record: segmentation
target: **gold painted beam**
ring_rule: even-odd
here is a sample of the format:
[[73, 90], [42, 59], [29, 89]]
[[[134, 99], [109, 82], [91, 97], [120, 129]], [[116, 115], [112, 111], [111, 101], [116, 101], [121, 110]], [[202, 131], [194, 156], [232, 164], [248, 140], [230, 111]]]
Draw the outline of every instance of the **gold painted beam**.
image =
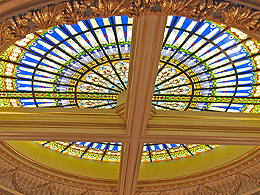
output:
[[[144, 135], [140, 136], [131, 136], [127, 135], [123, 120], [118, 117], [113, 110], [79, 109], [44, 108], [0, 108], [0, 140], [65, 140], [86, 141], [110, 141], [127, 142], [132, 140], [144, 142], [149, 142], [186, 143], [244, 145], [260, 145], [260, 114], [246, 113], [195, 112], [163, 111], [158, 111], [154, 118], [150, 120]], [[134, 135], [139, 135], [137, 129]]]
[[121, 155], [120, 165], [119, 182], [119, 189], [118, 193], [119, 195], [128, 194], [130, 195], [135, 194], [136, 190], [137, 183], [137, 179], [139, 174], [140, 163], [143, 150], [144, 143], [142, 142], [132, 140], [132, 141], [125, 143], [123, 143]]
[[181, 143], [219, 144], [238, 145], [260, 145], [260, 114], [246, 113], [235, 113], [213, 112], [191, 112], [169, 111], [157, 111], [157, 115], [149, 122], [145, 135], [141, 139], [141, 141], [148, 142], [154, 142]]
[[139, 141], [140, 137], [144, 134], [149, 118], [151, 107], [153, 94], [155, 85], [155, 81], [157, 73], [166, 22], [166, 16], [150, 15], [148, 16], [144, 16], [134, 19], [133, 33], [131, 50], [130, 67], [128, 81], [129, 81], [128, 85], [125, 116], [125, 121], [127, 132], [131, 139], [131, 143], [126, 143], [120, 168], [119, 187], [119, 195], [131, 195], [135, 194], [141, 159], [141, 156], [143, 148], [143, 143]]
[[0, 108], [0, 140], [59, 140], [92, 141], [128, 141], [129, 137], [126, 133], [125, 127], [122, 119], [120, 119], [118, 115], [114, 113], [114, 110], [82, 109], [72, 108], [68, 109], [58, 108]]

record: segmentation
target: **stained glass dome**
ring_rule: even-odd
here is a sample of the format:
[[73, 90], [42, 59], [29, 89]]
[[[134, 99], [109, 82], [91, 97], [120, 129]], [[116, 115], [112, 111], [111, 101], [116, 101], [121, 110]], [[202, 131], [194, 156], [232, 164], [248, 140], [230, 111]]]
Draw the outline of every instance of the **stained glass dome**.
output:
[[[0, 102], [0, 107], [47, 107], [112, 109], [116, 107], [118, 95], [123, 91], [127, 90], [133, 19], [126, 16], [114, 16], [107, 18], [98, 18], [81, 21], [74, 25], [61, 25], [35, 32], [18, 41], [1, 54], [0, 63], [0, 77], [1, 81]], [[259, 112], [259, 74], [258, 69], [260, 65], [259, 48], [259, 43], [244, 33], [237, 29], [205, 20], [196, 21], [184, 17], [168, 16], [167, 23], [153, 99], [153, 105], [156, 109], [188, 111], [246, 112]], [[68, 142], [60, 141], [53, 142], [47, 141], [36, 141], [44, 146], [60, 152], [79, 157], [89, 159], [111, 161], [120, 161], [121, 143]], [[143, 162], [177, 159], [190, 156], [217, 148], [219, 145], [145, 143], [142, 159]]]

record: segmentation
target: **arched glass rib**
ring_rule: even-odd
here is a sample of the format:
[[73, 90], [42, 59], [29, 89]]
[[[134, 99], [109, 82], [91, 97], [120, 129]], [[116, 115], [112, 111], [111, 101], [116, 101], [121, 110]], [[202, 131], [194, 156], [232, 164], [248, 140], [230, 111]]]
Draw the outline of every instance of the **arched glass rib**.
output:
[[[119, 57], [122, 61], [122, 57], [121, 50], [119, 44], [118, 37], [117, 36], [115, 22], [113, 17], [108, 18], [111, 20], [112, 26], [113, 31], [116, 43], [119, 56]], [[123, 84], [124, 88], [125, 90], [126, 88], [125, 84], [124, 86]], [[124, 85], [124, 82], [123, 83]]]
[[[156, 87], [170, 80], [175, 78], [180, 75], [189, 70], [199, 66], [200, 65], [221, 54], [224, 53], [229, 50], [247, 41], [251, 39], [250, 37], [246, 39], [231, 46], [221, 51], [221, 50], [217, 53], [210, 57], [198, 63], [193, 66], [192, 66], [187, 69], [183, 70], [179, 73], [178, 74], [173, 76], [169, 78], [164, 80], [161, 82], [157, 84], [156, 83]], [[228, 57], [230, 62], [229, 62], [224, 65], [222, 65], [222, 67], [230, 64], [234, 64], [234, 60], [233, 62], [230, 57]], [[178, 66], [183, 63], [181, 62], [176, 65]], [[168, 62], [166, 62], [170, 65], [172, 65]], [[203, 74], [203, 72], [202, 72], [198, 74]], [[215, 69], [213, 69], [209, 69], [211, 70], [209, 71], [213, 70]], [[214, 68], [218, 68], [220, 67], [218, 67]], [[226, 56], [228, 56], [227, 54]], [[184, 60], [183, 61], [184, 63]]]
[[49, 51], [46, 52], [45, 55], [42, 55], [35, 52], [24, 47], [20, 46], [16, 44], [13, 44], [17, 47], [18, 47], [27, 52], [29, 52], [41, 58], [40, 60], [40, 64], [43, 60], [46, 60], [60, 66], [64, 68], [66, 68], [72, 71], [79, 73], [78, 71], [67, 66], [64, 66], [63, 64], [52, 59], [47, 57], [47, 55]]
[[[161, 68], [162, 70], [170, 61], [177, 53], [189, 39], [195, 32], [196, 31], [197, 31], [200, 26], [201, 28], [202, 23], [203, 25], [204, 20], [200, 20], [202, 21], [198, 22], [198, 24], [196, 24], [196, 26], [189, 34], [185, 39], [178, 47], [173, 53], [169, 59], [165, 63]], [[160, 73], [160, 70], [159, 71]]]
[[149, 153], [150, 162], [152, 162], [152, 157], [151, 153], [150, 146], [149, 144], [146, 144], [147, 149]]
[[[260, 69], [256, 69], [258, 70], [253, 70], [244, 72], [236, 73], [231, 74], [218, 77], [213, 78], [206, 80], [201, 80], [197, 82], [194, 82], [186, 84], [178, 85], [167, 88], [159, 89], [161, 90], [157, 90], [154, 92], [162, 91], [170, 89], [174, 89], [179, 87], [191, 85], [202, 83], [210, 81], [214, 81], [219, 79], [228, 78], [233, 76], [242, 75], [255, 72], [259, 72], [260, 70]], [[232, 87], [235, 86], [237, 87], [242, 86], [252, 86], [250, 85], [241, 85], [235, 84], [237, 85], [231, 85]], [[221, 87], [219, 88], [227, 87], [231, 87], [229, 86], [223, 86]], [[202, 88], [205, 89], [214, 89], [212, 88]], [[194, 89], [197, 90], [201, 90], [198, 88]], [[192, 77], [196, 76], [197, 75], [193, 75]], [[255, 85], [257, 85], [256, 83]]]
[[[165, 80], [160, 83], [157, 84], [156, 87], [170, 80], [175, 78], [183, 73], [188, 71], [194, 68], [195, 68], [211, 59], [212, 59], [217, 56], [221, 54], [222, 52], [220, 51], [209, 58], [198, 63], [193, 66], [188, 68], [188, 69], [183, 70], [179, 73], [178, 74], [173, 76], [168, 79]], [[198, 73], [194, 75], [192, 75], [192, 77], [197, 76], [201, 74], [208, 73], [206, 72], [212, 71], [216, 69], [224, 67], [230, 64], [232, 64], [235, 70], [235, 68], [234, 63], [238, 61], [233, 62], [235, 61], [230, 60], [230, 62], [224, 64], [218, 67], [212, 68], [206, 71]], [[246, 40], [247, 42], [250, 38], [247, 39], [242, 41], [234, 45], [229, 47], [229, 48], [224, 49], [223, 52], [227, 51], [245, 42]], [[242, 59], [243, 60], [248, 58], [249, 57]], [[253, 57], [256, 55], [251, 56]], [[178, 66], [180, 64], [179, 62]], [[170, 63], [169, 65], [171, 65]]]
[[[214, 40], [217, 38], [229, 29], [229, 27], [225, 27], [227, 28], [223, 29], [218, 33], [210, 39], [209, 39], [197, 49], [193, 52], [190, 54], [184, 59], [179, 63], [177, 64], [179, 65], [183, 64], [183, 63], [193, 56], [199, 51], [205, 47], [210, 43], [214, 44], [213, 41]], [[158, 74], [163, 70], [161, 69], [159, 69]]]
[[75, 142], [73, 142], [70, 144], [62, 150], [61, 151], [60, 153], [62, 153], [72, 146]]
[[[164, 47], [164, 46], [166, 43], [175, 25], [177, 21], [178, 18], [180, 18], [176, 16], [174, 20], [172, 25], [169, 27], [167, 28], [169, 28], [166, 36], [164, 39], [162, 47]], [[161, 70], [160, 68], [158, 71], [158, 75]]]
[[193, 157], [193, 153], [187, 148], [188, 147], [184, 145], [186, 144], [180, 144], [190, 153]]
[[114, 83], [108, 79], [106, 78], [102, 75], [96, 71], [87, 66], [79, 60], [67, 52], [63, 49], [62, 49], [55, 44], [53, 43], [52, 42], [41, 35], [40, 35], [37, 33], [35, 33], [38, 37], [46, 41], [46, 42], [50, 44], [55, 48], [59, 50], [68, 56], [72, 59], [79, 63], [83, 66], [87, 68], [90, 72], [91, 71], [99, 76], [110, 83], [116, 87], [120, 90], [123, 90], [120, 86]]
[[[260, 55], [260, 53], [256, 53], [258, 54], [254, 54], [250, 56], [249, 56], [233, 61], [233, 63], [239, 62], [244, 60], [247, 59]], [[173, 86], [175, 87], [171, 87], [159, 89], [155, 90], [155, 92], [163, 91], [168, 89], [172, 89], [178, 86]], [[217, 69], [221, 67], [228, 66], [226, 65], [231, 64], [229, 63], [231, 62], [227, 63], [221, 66], [214, 68], [213, 68], [209, 71]], [[258, 68], [257, 70], [249, 71], [251, 72], [258, 71]], [[236, 75], [240, 74], [244, 74], [243, 72], [241, 73], [234, 74]], [[196, 83], [200, 83], [205, 81], [201, 81], [199, 82], [193, 82]], [[178, 73], [178, 74], [173, 77], [176, 77], [178, 75], [180, 75], [180, 73]], [[222, 78], [229, 77], [227, 76], [223, 76]], [[214, 80], [215, 79], [210, 79], [206, 81]], [[200, 73], [196, 75], [193, 76], [197, 76], [201, 74]], [[190, 68], [185, 71], [192, 69]], [[228, 87], [230, 86], [225, 86]]]
[[[34, 68], [27, 65], [22, 64], [3, 59], [0, 58], [0, 61], [2, 61], [14, 64], [25, 67], [32, 69], [35, 71], [38, 70], [51, 74], [61, 77], [67, 78], [72, 80], [79, 81], [79, 79], [77, 79], [64, 75], [59, 74], [52, 72], [42, 69], [38, 68], [37, 66]], [[107, 89], [118, 92], [120, 91], [112, 88], [111, 88], [89, 82], [86, 81], [80, 80], [80, 82], [92, 85], [106, 89]], [[42, 57], [41, 55], [34, 52], [23, 47], [18, 46], [22, 49], [26, 50], [28, 52], [32, 52], [34, 54], [40, 56], [38, 57]], [[72, 69], [70, 70], [74, 71], [79, 73], [81, 73]], [[31, 80], [33, 81], [37, 81], [39, 80], [33, 79]], [[69, 69], [71, 68], [68, 67], [64, 67]], [[33, 75], [34, 78], [35, 73]]]
[[[223, 29], [218, 33], [211, 38], [210, 39], [206, 39], [206, 38], [200, 35], [195, 33], [195, 32], [192, 33], [197, 35], [197, 36], [202, 38], [206, 40], [207, 41], [203, 44], [196, 50], [190, 54], [184, 59], [179, 63], [177, 64], [179, 65], [183, 64], [186, 61], [191, 57], [197, 53], [199, 52], [197, 51], [199, 51], [205, 47], [210, 43], [214, 45], [215, 46], [217, 46], [213, 41], [216, 39], [230, 28], [231, 27], [225, 27], [227, 28]], [[190, 32], [184, 29], [174, 27], [174, 23], [171, 27], [172, 29], [176, 29], [190, 33]], [[162, 71], [163, 67], [158, 70], [158, 74]], [[164, 46], [166, 42], [168, 38], [168, 36], [166, 40], [165, 38], [164, 44]], [[165, 65], [167, 65], [170, 61], [171, 60], [168, 60]], [[172, 57], [174, 56], [173, 54]], [[187, 43], [187, 40], [186, 41]]]
[[94, 143], [95, 142], [91, 142], [88, 146], [86, 150], [84, 151], [80, 157], [81, 159], [83, 157], [92, 146]]
[[89, 23], [88, 21], [85, 21], [90, 31], [96, 40], [96, 41], [104, 54], [109, 62], [110, 65], [117, 76], [119, 80], [126, 91], [126, 87], [125, 84], [122, 80], [117, 71], [110, 60], [109, 56], [108, 55], [102, 46], [102, 45], [99, 40], [93, 29]]
[[169, 156], [171, 159], [172, 161], [173, 159], [171, 155], [167, 146], [165, 145], [167, 144], [163, 144], [163, 146], [167, 152]]
[[100, 161], [104, 161], [103, 160], [105, 156], [109, 146], [110, 146], [110, 143], [108, 143], [107, 142], [106, 147], [100, 160]]

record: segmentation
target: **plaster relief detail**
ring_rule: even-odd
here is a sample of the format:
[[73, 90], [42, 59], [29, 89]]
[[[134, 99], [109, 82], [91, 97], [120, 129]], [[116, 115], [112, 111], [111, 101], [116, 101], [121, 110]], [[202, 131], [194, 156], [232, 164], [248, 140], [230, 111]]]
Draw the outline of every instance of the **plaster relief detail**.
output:
[[[14, 151], [13, 151], [5, 144], [1, 143], [0, 148], [0, 166], [4, 168], [0, 174], [0, 184], [24, 194], [50, 195], [72, 193], [80, 195], [93, 195], [102, 193], [102, 195], [117, 195], [117, 181], [107, 183], [107, 181], [94, 181], [93, 179], [79, 176], [71, 176], [64, 172], [58, 172], [55, 170], [36, 163], [38, 162], [29, 161]], [[166, 184], [159, 181], [154, 184], [145, 181], [138, 185], [136, 195], [162, 195], [183, 194], [188, 193], [192, 194], [215, 195], [230, 195], [241, 194], [254, 189], [260, 186], [259, 169], [260, 171], [260, 155], [259, 150], [254, 150], [250, 155], [246, 155], [245, 159], [235, 162], [232, 166], [222, 167], [219, 171], [213, 170], [204, 173], [200, 176], [191, 175], [186, 179], [182, 180], [173, 178]]]

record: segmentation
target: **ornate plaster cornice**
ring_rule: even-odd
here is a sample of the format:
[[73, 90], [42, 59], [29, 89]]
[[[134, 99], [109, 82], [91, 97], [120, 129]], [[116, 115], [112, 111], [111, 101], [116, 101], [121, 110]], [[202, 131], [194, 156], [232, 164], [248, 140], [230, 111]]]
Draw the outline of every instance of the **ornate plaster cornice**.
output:
[[212, 169], [202, 172], [191, 175], [186, 176], [167, 180], [163, 180], [139, 182], [138, 189], [139, 194], [146, 192], [149, 194], [156, 193], [160, 192], [160, 194], [174, 194], [178, 192], [188, 192], [191, 194], [215, 194], [221, 195], [224, 194], [228, 195], [231, 194], [240, 194], [245, 193], [260, 186], [259, 170], [260, 166], [260, 153], [259, 148], [255, 148], [255, 149], [248, 153], [228, 163]]
[[8, 43], [25, 37], [26, 34], [36, 31], [40, 29], [45, 29], [57, 25], [64, 24], [74, 24], [85, 19], [97, 17], [106, 17], [116, 15], [127, 15], [131, 17], [136, 17], [149, 14], [155, 14], [172, 15], [185, 16], [189, 18], [193, 18], [197, 20], [202, 19], [210, 20], [238, 28], [247, 33], [253, 31], [258, 31], [260, 27], [260, 12], [256, 10], [243, 6], [233, 4], [229, 2], [208, 0], [80, 0], [82, 1], [75, 0], [68, 2], [62, 2], [55, 5], [49, 5], [39, 9], [32, 10], [3, 21], [0, 25], [0, 48], [4, 48], [9, 45]]
[[[50, 168], [28, 159], [15, 151], [2, 141], [0, 144], [0, 165], [1, 169], [0, 174], [0, 188], [1, 190], [1, 185], [24, 194], [64, 194], [71, 193], [79, 195], [90, 195], [102, 193], [104, 195], [117, 195], [117, 181], [86, 178], [86, 177], [77, 176]], [[260, 152], [259, 148], [256, 148], [248, 153], [229, 163], [213, 169], [196, 174], [188, 176], [185, 178], [174, 178], [167, 181], [147, 181], [139, 182], [136, 194], [155, 195], [164, 194], [164, 195], [180, 193], [181, 194], [202, 194], [200, 195], [216, 194], [220, 195], [225, 194], [241, 194], [260, 187]]]

